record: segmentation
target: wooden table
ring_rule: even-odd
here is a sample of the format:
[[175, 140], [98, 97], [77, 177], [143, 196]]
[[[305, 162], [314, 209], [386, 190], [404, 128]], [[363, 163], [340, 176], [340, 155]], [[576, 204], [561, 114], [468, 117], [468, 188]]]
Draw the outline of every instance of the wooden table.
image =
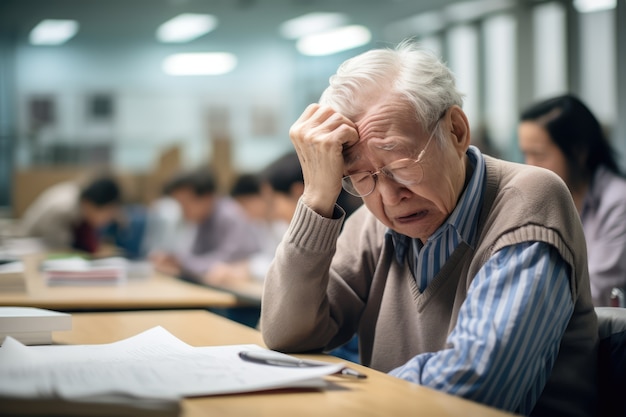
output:
[[38, 264], [35, 259], [28, 259], [25, 263], [25, 271], [27, 292], [0, 292], [0, 306], [27, 306], [66, 311], [123, 310], [197, 308], [219, 308], [239, 306], [241, 303], [237, 296], [231, 293], [194, 284], [185, 282], [175, 278], [156, 273], [150, 273], [147, 277], [130, 278], [124, 283], [110, 285], [66, 286], [48, 286], [37, 268]]
[[[182, 404], [184, 417], [196, 417], [212, 415], [245, 417], [252, 416], [322, 416], [326, 417], [371, 416], [427, 416], [432, 417], [449, 416], [503, 417], [509, 414], [398, 379], [356, 364], [350, 366], [368, 375], [364, 381], [330, 377], [334, 383], [333, 389], [317, 390], [290, 390], [184, 399]], [[258, 331], [204, 311], [179, 311], [128, 312], [112, 313], [73, 313], [73, 330], [65, 332], [55, 332], [52, 337], [56, 344], [71, 344], [109, 343], [131, 336], [155, 326], [160, 325], [188, 344], [196, 346], [253, 343], [263, 346], [262, 338]], [[339, 359], [322, 355], [296, 355], [335, 362]]]
[[220, 286], [207, 286], [210, 288], [230, 293], [237, 297], [238, 300], [241, 304], [245, 304], [251, 306], [260, 306], [263, 290], [263, 282], [257, 281], [248, 281], [246, 282], [236, 282], [232, 284], [227, 284]]

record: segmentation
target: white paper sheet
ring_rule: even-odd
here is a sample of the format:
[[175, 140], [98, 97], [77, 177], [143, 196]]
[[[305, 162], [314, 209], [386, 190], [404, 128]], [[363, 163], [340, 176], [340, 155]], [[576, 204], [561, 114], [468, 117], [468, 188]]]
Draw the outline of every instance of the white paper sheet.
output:
[[186, 344], [161, 327], [156, 327], [128, 339], [105, 345], [47, 346], [25, 346], [12, 339], [7, 339], [0, 350], [0, 396], [36, 397], [41, 396], [58, 396], [68, 399], [110, 394], [122, 394], [145, 398], [168, 398], [214, 395], [301, 386], [305, 383], [319, 386], [324, 376], [337, 372], [343, 368], [345, 364], [330, 364], [326, 366], [302, 368], [271, 366], [246, 362], [237, 357], [240, 350], [263, 349], [256, 345], [235, 345], [211, 347], [193, 347]]

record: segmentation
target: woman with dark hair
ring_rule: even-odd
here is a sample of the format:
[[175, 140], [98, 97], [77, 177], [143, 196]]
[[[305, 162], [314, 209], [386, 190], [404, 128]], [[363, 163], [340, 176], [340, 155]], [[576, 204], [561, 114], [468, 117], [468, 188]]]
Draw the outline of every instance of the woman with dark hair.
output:
[[587, 243], [589, 268], [592, 294], [596, 306], [610, 305], [610, 296], [613, 288], [626, 289], [626, 181], [620, 172], [614, 152], [598, 121], [589, 109], [576, 97], [568, 94], [546, 100], [535, 104], [522, 112], [518, 129], [519, 145], [526, 163], [551, 170], [561, 177], [567, 185], [580, 215]]

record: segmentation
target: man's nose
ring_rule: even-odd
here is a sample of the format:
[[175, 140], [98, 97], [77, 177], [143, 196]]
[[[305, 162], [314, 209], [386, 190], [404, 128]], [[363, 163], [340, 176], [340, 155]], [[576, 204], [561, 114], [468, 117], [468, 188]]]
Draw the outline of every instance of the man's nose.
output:
[[382, 199], [383, 204], [388, 205], [393, 205], [397, 204], [402, 200], [408, 189], [394, 180], [385, 175], [381, 173], [377, 178], [377, 188], [380, 195]]

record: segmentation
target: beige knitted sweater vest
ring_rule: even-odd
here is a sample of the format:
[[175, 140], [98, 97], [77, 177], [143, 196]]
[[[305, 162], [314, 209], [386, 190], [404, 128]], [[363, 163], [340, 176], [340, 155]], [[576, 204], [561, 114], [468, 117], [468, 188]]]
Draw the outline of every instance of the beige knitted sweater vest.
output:
[[419, 291], [407, 260], [397, 263], [392, 241], [385, 227], [364, 206], [347, 220], [340, 236], [341, 220], [324, 219], [301, 204], [281, 245], [266, 279], [262, 310], [261, 328], [268, 347], [285, 351], [306, 351], [332, 348], [346, 342], [357, 330], [362, 363], [385, 372], [403, 364], [417, 354], [441, 350], [455, 325], [459, 310], [475, 275], [492, 254], [505, 246], [530, 241], [545, 242], [555, 247], [571, 268], [570, 286], [575, 309], [568, 325], [551, 375], [532, 415], [591, 416], [595, 407], [597, 360], [597, 322], [590, 295], [585, 243], [581, 224], [567, 188], [557, 176], [545, 170], [485, 157], [487, 181], [477, 234], [478, 238], [474, 248], [461, 243], [423, 293]]

